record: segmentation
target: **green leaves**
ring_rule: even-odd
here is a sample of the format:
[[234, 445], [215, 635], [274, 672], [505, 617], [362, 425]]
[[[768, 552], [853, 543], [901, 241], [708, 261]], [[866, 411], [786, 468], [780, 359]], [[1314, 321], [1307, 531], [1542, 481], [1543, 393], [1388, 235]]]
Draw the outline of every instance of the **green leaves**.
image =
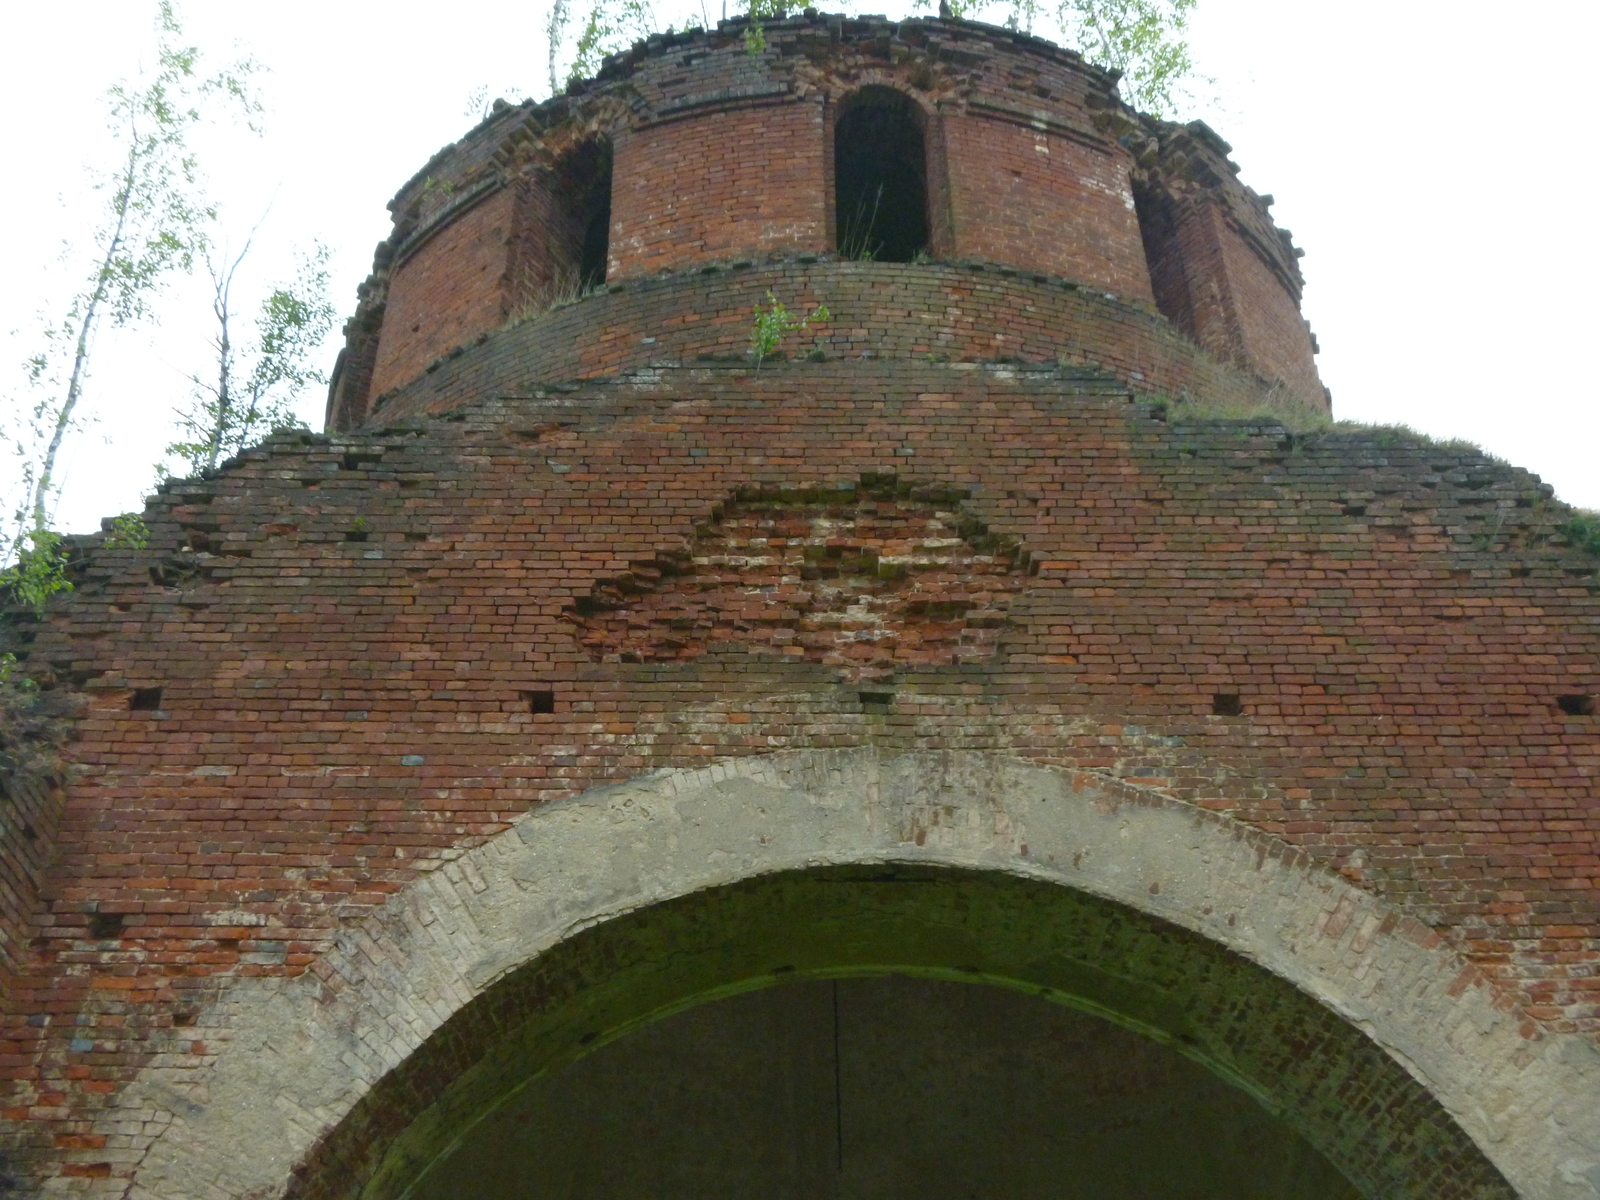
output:
[[183, 459], [194, 474], [211, 469], [276, 428], [301, 427], [292, 405], [296, 395], [307, 386], [326, 383], [326, 378], [310, 363], [335, 320], [335, 309], [327, 298], [329, 249], [319, 244], [301, 260], [294, 277], [274, 288], [260, 304], [253, 339], [237, 345], [233, 337], [236, 314], [230, 303], [234, 278], [250, 249], [249, 242], [225, 272], [213, 266], [215, 333], [215, 374], [212, 378], [190, 377], [194, 388], [192, 404], [178, 415], [179, 430], [186, 436], [167, 446], [167, 453]]
[[[589, 12], [577, 44], [575, 58], [569, 73], [569, 79], [587, 78], [597, 74], [605, 56], [619, 52], [660, 31], [655, 12], [648, 0], [596, 0]], [[561, 20], [564, 27], [566, 19], [564, 12]]]
[[107, 550], [134, 549], [143, 549], [148, 545], [150, 533], [140, 513], [126, 512], [112, 519], [111, 527], [102, 544]]
[[766, 49], [766, 38], [763, 23], [764, 19], [782, 17], [785, 8], [779, 0], [747, 0], [746, 14], [749, 24], [743, 34], [743, 44], [748, 55], [756, 56], [760, 54]]
[[1129, 105], [1157, 116], [1172, 117], [1178, 109], [1193, 68], [1185, 35], [1189, 16], [1198, 0], [1061, 0], [1055, 15], [1070, 44], [1075, 44], [1089, 59], [1121, 72], [1120, 91]]
[[825, 323], [831, 320], [831, 313], [825, 304], [820, 304], [809, 316], [796, 317], [768, 290], [766, 294], [766, 307], [759, 304], [755, 307], [755, 320], [751, 334], [752, 355], [758, 370], [766, 358], [771, 356], [787, 333], [804, 330], [813, 322]]
[[72, 584], [66, 577], [66, 558], [60, 534], [46, 529], [33, 529], [20, 540], [13, 564], [0, 572], [0, 587], [9, 590], [14, 598], [38, 615], [42, 615], [51, 596], [59, 592], [71, 590]]
[[100, 322], [122, 327], [149, 318], [152, 300], [173, 271], [189, 271], [206, 250], [216, 210], [199, 191], [197, 162], [188, 145], [189, 134], [201, 120], [205, 105], [220, 101], [249, 123], [261, 109], [248, 83], [257, 66], [246, 60], [206, 78], [199, 74], [200, 50], [180, 43], [182, 30], [170, 0], [160, 0], [156, 16], [158, 49], [155, 72], [139, 80], [118, 82], [107, 91], [107, 114], [119, 156], [116, 166], [102, 174], [95, 186], [107, 199], [101, 221], [89, 234], [89, 269], [59, 321], [43, 331], [43, 346], [22, 365], [25, 384], [34, 393], [30, 414], [12, 433], [13, 448], [21, 462], [14, 534], [0, 540], [0, 561], [12, 560], [23, 573], [13, 585], [39, 596], [51, 516], [58, 489], [56, 466], [64, 440], [76, 424]]
[[[1131, 107], [1165, 118], [1173, 118], [1189, 97], [1188, 85], [1194, 74], [1186, 37], [1189, 17], [1198, 0], [1056, 0], [1053, 4], [1032, 0], [946, 0], [946, 7], [952, 17], [978, 19], [998, 7], [1008, 28], [1033, 34], [1040, 25], [1055, 25], [1044, 35], [1059, 38], [1064, 45], [1079, 50], [1087, 59], [1120, 73], [1119, 93]], [[932, 8], [934, 0], [918, 0], [916, 8]]]
[[1567, 539], [1570, 545], [1595, 557], [1600, 557], [1600, 514], [1581, 510], [1574, 510], [1566, 522], [1558, 527], [1558, 532]]

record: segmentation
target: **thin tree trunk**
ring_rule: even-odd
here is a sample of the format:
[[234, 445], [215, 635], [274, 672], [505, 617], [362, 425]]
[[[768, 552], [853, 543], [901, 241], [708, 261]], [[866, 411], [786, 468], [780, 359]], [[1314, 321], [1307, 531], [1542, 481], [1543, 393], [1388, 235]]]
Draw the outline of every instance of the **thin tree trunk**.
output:
[[219, 322], [219, 332], [216, 344], [219, 357], [216, 408], [207, 449], [206, 468], [215, 468], [218, 459], [224, 431], [229, 419], [231, 403], [231, 347], [228, 304], [233, 272], [231, 268], [225, 277], [214, 277], [214, 312]]
[[548, 64], [550, 93], [552, 97], [560, 93], [561, 85], [558, 75], [558, 65], [559, 53], [564, 31], [569, 19], [569, 0], [552, 0], [547, 26], [549, 47]]
[[216, 405], [207, 448], [206, 468], [214, 469], [217, 465], [224, 436], [228, 431], [233, 418], [234, 400], [231, 385], [231, 369], [230, 304], [232, 280], [251, 247], [256, 230], [252, 230], [243, 247], [225, 273], [219, 275], [213, 270], [214, 296], [213, 309], [220, 325], [216, 344], [219, 357]]
[[39, 531], [48, 527], [47, 506], [52, 486], [56, 461], [81, 393], [84, 373], [89, 355], [89, 343], [100, 306], [106, 295], [113, 262], [121, 247], [133, 194], [138, 152], [137, 145], [130, 152], [123, 183], [116, 197], [116, 222], [104, 256], [96, 272], [95, 283], [81, 318], [76, 342], [74, 360], [65, 399], [57, 412], [51, 439], [41, 462], [31, 506], [32, 530]]

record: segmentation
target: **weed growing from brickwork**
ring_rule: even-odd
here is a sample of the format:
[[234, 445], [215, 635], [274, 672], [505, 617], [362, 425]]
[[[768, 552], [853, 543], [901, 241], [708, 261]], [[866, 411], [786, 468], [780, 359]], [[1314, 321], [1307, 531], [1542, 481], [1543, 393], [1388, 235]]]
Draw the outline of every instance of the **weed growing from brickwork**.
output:
[[767, 45], [764, 27], [762, 23], [764, 18], [778, 19], [786, 15], [784, 6], [777, 0], [749, 0], [747, 15], [750, 23], [743, 34], [743, 44], [748, 55], [756, 56], [765, 51]]
[[540, 289], [527, 301], [519, 306], [508, 315], [504, 328], [511, 328], [549, 312], [569, 305], [607, 290], [604, 280], [584, 286], [576, 270], [564, 273], [550, 284]]
[[821, 303], [809, 316], [795, 317], [768, 289], [765, 308], [759, 304], [754, 308], [756, 316], [751, 335], [752, 354], [758, 371], [766, 357], [771, 356], [787, 333], [804, 330], [813, 322], [825, 323], [831, 319], [831, 314], [826, 305]]
[[[73, 589], [68, 577], [69, 557], [62, 535], [47, 529], [34, 529], [27, 534], [25, 541], [19, 541], [15, 561], [0, 572], [0, 595], [7, 594], [37, 615], [42, 615], [52, 595]], [[101, 545], [107, 549], [142, 549], [148, 542], [148, 530], [139, 514], [126, 512], [112, 520], [110, 530]]]
[[[1196, 0], [988, 0], [915, 0], [914, 10], [937, 9], [942, 17], [999, 20], [1011, 29], [1032, 34], [1038, 24], [1066, 45], [1081, 49], [1089, 59], [1118, 73], [1124, 99], [1136, 108], [1169, 118], [1192, 100], [1190, 84], [1195, 80], [1187, 39], [1187, 24]], [[672, 27], [662, 25], [650, 0], [590, 0], [566, 78], [569, 82], [594, 77], [605, 59]], [[571, 0], [554, 0], [546, 21], [550, 94], [559, 93], [566, 33], [576, 11]], [[745, 0], [739, 6], [747, 23], [741, 38], [747, 55], [758, 56], [768, 49], [764, 21], [786, 17], [788, 8], [781, 0]], [[684, 29], [713, 27], [712, 15], [701, 0], [701, 13], [690, 15]], [[846, 12], [858, 12], [858, 6], [846, 5]]]
[[37, 682], [24, 673], [14, 654], [0, 654], [0, 779], [20, 777], [48, 777], [60, 770], [58, 748], [66, 736], [67, 725], [58, 702], [40, 688]]
[[[1170, 119], [1192, 99], [1190, 84], [1195, 78], [1187, 40], [1188, 19], [1198, 0], [1036, 0], [939, 0], [940, 16], [979, 19], [998, 7], [1007, 28], [1033, 34], [1037, 25], [1054, 25], [1053, 33], [1063, 45], [1077, 48], [1091, 61], [1114, 70], [1120, 78], [1120, 92], [1128, 104], [1143, 111]], [[934, 0], [915, 0], [914, 9], [931, 9]]]
[[845, 258], [856, 261], [873, 261], [882, 246], [881, 240], [873, 240], [872, 233], [877, 219], [883, 188], [881, 184], [875, 190], [871, 211], [865, 212], [865, 195], [861, 199], [856, 210], [845, 222], [839, 240], [840, 252]]
[[1559, 527], [1559, 531], [1573, 547], [1593, 556], [1600, 557], [1600, 512], [1584, 510], [1575, 510], [1567, 521]]

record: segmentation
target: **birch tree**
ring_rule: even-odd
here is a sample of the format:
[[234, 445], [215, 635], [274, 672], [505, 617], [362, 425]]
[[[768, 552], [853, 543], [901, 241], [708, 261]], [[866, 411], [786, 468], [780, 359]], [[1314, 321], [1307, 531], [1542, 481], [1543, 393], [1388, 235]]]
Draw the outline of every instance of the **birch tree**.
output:
[[335, 309], [328, 299], [328, 249], [320, 244], [300, 261], [295, 277], [275, 287], [259, 305], [252, 337], [240, 342], [233, 300], [235, 279], [251, 248], [252, 238], [232, 261], [222, 268], [208, 260], [207, 267], [213, 284], [214, 360], [210, 375], [192, 375], [193, 403], [178, 415], [179, 430], [187, 437], [167, 446], [167, 453], [182, 459], [195, 474], [209, 470], [276, 428], [302, 427], [292, 404], [304, 387], [328, 382], [311, 361], [335, 321]]
[[106, 323], [119, 328], [150, 320], [152, 301], [172, 274], [189, 271], [205, 250], [216, 209], [204, 197], [190, 135], [210, 106], [221, 103], [250, 121], [260, 109], [248, 83], [255, 64], [245, 61], [210, 76], [201, 75], [199, 49], [182, 43], [182, 29], [170, 0], [159, 0], [156, 22], [157, 54], [152, 74], [114, 85], [107, 93], [109, 124], [119, 158], [94, 184], [106, 201], [82, 257], [92, 264], [59, 320], [44, 331], [41, 349], [24, 363], [25, 392], [13, 428], [13, 450], [18, 463], [17, 501], [11, 533], [0, 539], [0, 561], [12, 564], [0, 579], [20, 590], [60, 590], [59, 538], [49, 527], [60, 488], [58, 468], [64, 443], [79, 421], [98, 333]]

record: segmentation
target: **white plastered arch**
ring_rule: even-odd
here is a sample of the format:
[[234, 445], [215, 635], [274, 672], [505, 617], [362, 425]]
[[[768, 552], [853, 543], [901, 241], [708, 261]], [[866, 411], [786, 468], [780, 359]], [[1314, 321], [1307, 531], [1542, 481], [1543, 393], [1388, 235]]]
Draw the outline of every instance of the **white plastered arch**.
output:
[[1291, 852], [1270, 855], [1241, 826], [1158, 796], [1140, 804], [1114, 797], [1089, 778], [982, 753], [936, 752], [883, 756], [870, 748], [745, 758], [694, 770], [664, 771], [537, 809], [495, 838], [412, 883], [299, 979], [240, 979], [202, 1024], [230, 1031], [201, 1088], [173, 1086], [189, 1073], [155, 1062], [125, 1090], [107, 1119], [153, 1108], [171, 1117], [140, 1163], [130, 1196], [145, 1200], [268, 1200], [283, 1194], [292, 1167], [376, 1082], [489, 985], [582, 930], [622, 914], [721, 885], [783, 871], [895, 861], [1004, 872], [1097, 895], [1185, 927], [1269, 969], [1364, 1031], [1421, 1082], [1527, 1200], [1596, 1200], [1600, 1192], [1600, 1053], [1580, 1037], [1524, 1037], [1523, 1021], [1448, 946], [1370, 895]]

